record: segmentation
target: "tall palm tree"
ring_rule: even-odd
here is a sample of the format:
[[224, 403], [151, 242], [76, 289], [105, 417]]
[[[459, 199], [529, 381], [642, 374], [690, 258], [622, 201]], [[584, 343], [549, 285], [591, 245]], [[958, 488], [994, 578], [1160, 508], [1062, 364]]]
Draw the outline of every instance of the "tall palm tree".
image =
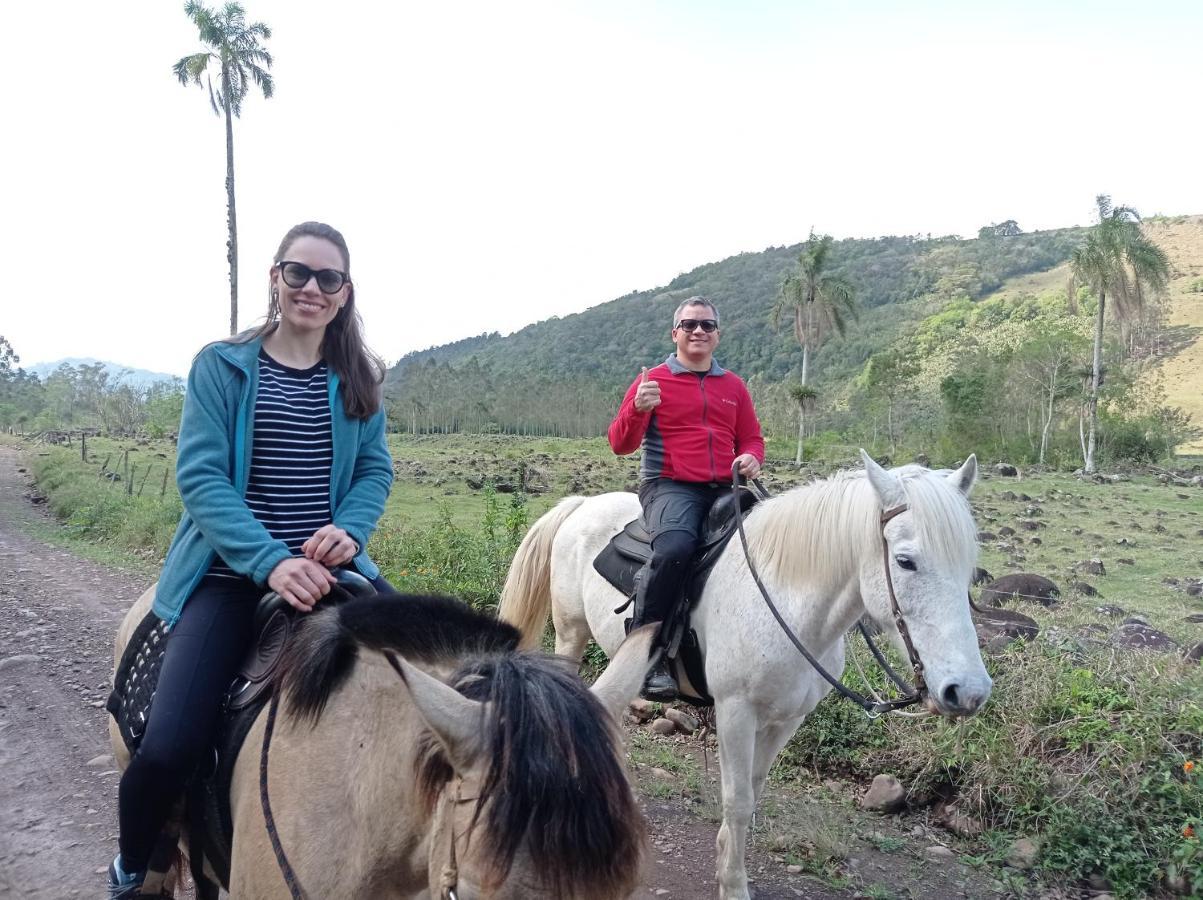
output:
[[[846, 279], [827, 270], [833, 239], [830, 235], [816, 236], [812, 230], [800, 253], [798, 270], [787, 275], [780, 286], [778, 296], [771, 312], [773, 329], [777, 329], [785, 316], [791, 319], [795, 336], [803, 351], [803, 357], [800, 387], [807, 388], [811, 352], [818, 349], [832, 330], [843, 336], [849, 318], [855, 319], [858, 313], [853, 286]], [[801, 465], [801, 441], [796, 462]]]
[[1138, 213], [1130, 207], [1113, 206], [1109, 196], [1099, 194], [1096, 198], [1099, 220], [1070, 258], [1074, 279], [1088, 286], [1097, 293], [1098, 301], [1094, 334], [1093, 357], [1088, 408], [1089, 428], [1085, 453], [1084, 472], [1096, 472], [1098, 397], [1103, 374], [1102, 351], [1107, 297], [1114, 300], [1113, 316], [1122, 322], [1130, 322], [1142, 313], [1148, 293], [1159, 294], [1165, 290], [1169, 277], [1169, 263], [1165, 253], [1143, 234]]
[[211, 106], [216, 115], [224, 115], [226, 134], [226, 184], [228, 219], [228, 243], [227, 255], [230, 271], [231, 310], [230, 334], [237, 332], [238, 283], [238, 265], [232, 117], [240, 117], [242, 103], [252, 84], [257, 85], [265, 98], [271, 98], [274, 87], [269, 70], [274, 60], [259, 41], [271, 38], [271, 29], [262, 22], [246, 25], [244, 8], [237, 2], [228, 2], [220, 10], [210, 9], [194, 0], [185, 3], [185, 13], [197, 27], [201, 41], [208, 49], [182, 58], [173, 65], [173, 72], [182, 84], [193, 83], [208, 89]]
[[805, 418], [807, 410], [817, 402], [818, 392], [812, 387], [802, 384], [790, 384], [787, 389], [789, 397], [798, 405], [799, 423], [795, 464], [800, 467], [802, 465], [804, 452], [803, 448], [805, 433]]

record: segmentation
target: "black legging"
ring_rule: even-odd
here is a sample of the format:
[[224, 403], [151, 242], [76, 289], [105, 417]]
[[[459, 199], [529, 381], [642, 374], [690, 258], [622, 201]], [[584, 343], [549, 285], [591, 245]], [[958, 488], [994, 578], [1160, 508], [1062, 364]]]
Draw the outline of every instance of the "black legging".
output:
[[[121, 780], [119, 790], [119, 845], [124, 870], [132, 872], [145, 869], [158, 835], [193, 771], [212, 749], [222, 700], [248, 649], [256, 603], [266, 590], [248, 579], [205, 576], [185, 604], [179, 620], [171, 630], [147, 726], [141, 744]], [[382, 577], [372, 583], [380, 591], [392, 589]]]

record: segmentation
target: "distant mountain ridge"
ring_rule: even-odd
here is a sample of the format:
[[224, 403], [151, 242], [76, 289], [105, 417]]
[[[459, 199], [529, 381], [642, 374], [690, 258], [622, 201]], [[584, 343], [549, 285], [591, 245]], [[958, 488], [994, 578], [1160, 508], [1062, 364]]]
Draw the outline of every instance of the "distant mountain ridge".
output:
[[43, 362], [21, 367], [28, 373], [36, 375], [41, 381], [45, 381], [59, 367], [65, 365], [75, 368], [99, 364], [103, 365], [110, 385], [120, 385], [125, 384], [135, 388], [146, 388], [158, 383], [175, 381], [175, 375], [131, 367], [108, 361], [87, 357], [71, 357], [47, 362]]
[[[757, 375], [774, 382], [789, 378], [800, 368], [801, 352], [789, 328], [770, 329], [769, 314], [784, 275], [796, 267], [801, 244], [741, 254], [682, 273], [665, 286], [629, 294], [574, 314], [540, 321], [508, 335], [484, 334], [405, 355], [390, 371], [388, 381], [403, 392], [408, 371], [432, 363], [459, 368], [472, 360], [496, 373], [583, 376], [606, 384], [626, 383], [641, 367], [663, 360], [671, 349], [668, 335], [673, 307], [682, 299], [699, 293], [715, 301], [722, 316], [723, 336], [717, 359], [746, 377]], [[851, 280], [864, 311], [859, 324], [817, 356], [814, 375], [821, 380], [846, 378], [859, 369], [870, 355], [889, 343], [905, 322], [919, 319], [930, 310], [931, 301], [956, 296], [984, 297], [1015, 276], [1049, 269], [1065, 261], [1083, 236], [1083, 228], [1068, 228], [1003, 237], [979, 238], [901, 236], [837, 241], [832, 247], [831, 270]]]

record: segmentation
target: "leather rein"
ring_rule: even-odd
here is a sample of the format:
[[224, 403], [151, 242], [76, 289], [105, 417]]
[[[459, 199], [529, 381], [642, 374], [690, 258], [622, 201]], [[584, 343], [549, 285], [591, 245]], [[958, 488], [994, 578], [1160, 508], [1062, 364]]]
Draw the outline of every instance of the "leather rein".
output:
[[[308, 896], [303, 889], [282, 845], [271, 809], [268, 787], [268, 772], [269, 750], [279, 703], [280, 692], [278, 681], [272, 691], [261, 752], [259, 779], [261, 805], [268, 834], [275, 858], [292, 900], [308, 900]], [[475, 797], [462, 797], [462, 777], [456, 775], [453, 793], [444, 789], [442, 796], [444, 805], [440, 827], [432, 839], [440, 839], [442, 830], [446, 831], [446, 859], [440, 867], [438, 900], [458, 900], [458, 865], [455, 840], [453, 811], [458, 804], [477, 801]], [[404, 676], [396, 657], [391, 650], [383, 650], [383, 654], [402, 680]]]
[[[883, 511], [880, 516], [880, 531], [882, 542], [884, 571], [892, 615], [907, 652], [916, 682], [913, 686], [896, 673], [873, 641], [863, 622], [858, 620], [858, 628], [876, 661], [894, 684], [903, 692], [903, 696], [891, 700], [875, 701], [851, 689], [825, 669], [815, 656], [809, 652], [786, 622], [771, 598], [761, 579], [750, 554], [743, 523], [743, 515], [739, 497], [740, 483], [737, 463], [732, 466], [732, 491], [734, 502], [736, 524], [749, 570], [768, 608], [791, 643], [810, 664], [840, 695], [858, 705], [872, 718], [925, 701], [928, 693], [924, 677], [924, 667], [910, 635], [897, 599], [891, 574], [889, 544], [885, 534], [885, 527], [892, 519], [908, 510], [908, 505], [904, 504]], [[759, 480], [753, 478], [753, 483], [763, 498], [770, 496]]]

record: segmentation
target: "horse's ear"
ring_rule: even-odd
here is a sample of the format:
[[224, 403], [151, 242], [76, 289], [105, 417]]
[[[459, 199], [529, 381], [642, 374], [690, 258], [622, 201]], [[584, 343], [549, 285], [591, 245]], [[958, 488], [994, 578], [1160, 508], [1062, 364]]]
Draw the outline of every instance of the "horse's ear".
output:
[[481, 736], [482, 732], [481, 721], [484, 704], [465, 697], [453, 688], [443, 682], [406, 662], [403, 658], [397, 657], [400, 673], [422, 717], [444, 747], [455, 770], [462, 773], [471, 767], [478, 758], [482, 750]]
[[978, 470], [976, 455], [972, 453], [959, 469], [947, 476], [947, 480], [956, 486], [965, 496], [969, 495], [976, 481]]
[[879, 498], [884, 509], [890, 509], [906, 504], [905, 493], [900, 480], [881, 466], [862, 448], [860, 454], [868, 478]]
[[602, 676], [596, 681], [591, 690], [594, 695], [617, 721], [629, 702], [637, 695], [651, 666], [650, 650], [659, 626], [654, 623], [634, 630], [620, 646]]

